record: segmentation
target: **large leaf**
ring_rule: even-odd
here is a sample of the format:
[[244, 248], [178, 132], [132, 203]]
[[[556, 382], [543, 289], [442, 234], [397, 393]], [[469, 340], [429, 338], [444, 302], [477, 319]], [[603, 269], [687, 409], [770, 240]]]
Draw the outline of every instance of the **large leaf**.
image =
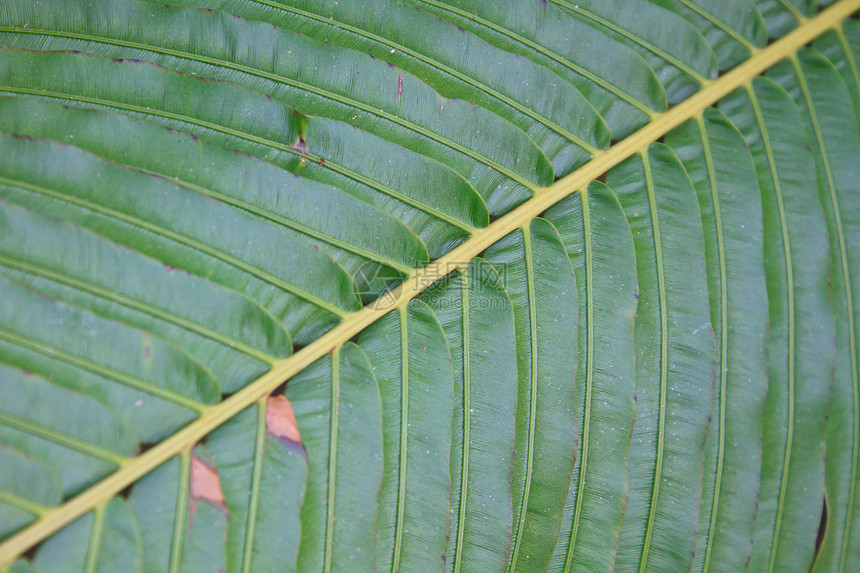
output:
[[441, 1], [175, 0], [167, 5], [141, 0], [4, 1], [0, 10], [0, 571], [226, 571], [852, 571], [860, 566], [860, 402], [857, 313], [860, 152], [860, 0]]

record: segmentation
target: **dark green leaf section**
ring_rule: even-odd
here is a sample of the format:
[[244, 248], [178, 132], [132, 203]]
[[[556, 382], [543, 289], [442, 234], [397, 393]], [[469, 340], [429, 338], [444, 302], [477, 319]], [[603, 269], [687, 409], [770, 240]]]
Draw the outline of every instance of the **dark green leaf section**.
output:
[[646, 151], [625, 161], [608, 173], [607, 184], [616, 192], [631, 226], [636, 252], [640, 300], [636, 318], [637, 417], [629, 455], [630, 495], [616, 566], [620, 570], [689, 570], [694, 559], [706, 438], [711, 408], [715, 350], [706, 283], [703, 234], [695, 190], [677, 156], [663, 144], [654, 144]]
[[[244, 296], [192, 275], [173, 269], [71, 224], [42, 216], [0, 200], [0, 274], [27, 285], [44, 295], [94, 312], [100, 315], [148, 332], [182, 347], [217, 375], [221, 390], [231, 392], [262, 375], [277, 358], [289, 356], [292, 351], [289, 335], [279, 321], [257, 304]], [[237, 333], [236, 324], [243, 326]]]
[[[832, 386], [823, 388], [821, 398], [804, 403], [805, 408], [818, 407], [810, 412], [809, 435], [805, 431], [799, 447], [805, 447], [804, 464], [796, 470], [810, 486], [825, 489], [828, 505], [828, 520], [843, 522], [828, 529], [829, 540], [823, 562], [832, 561], [834, 570], [847, 570], [856, 565], [857, 531], [857, 478], [860, 461], [860, 439], [858, 385], [857, 306], [858, 263], [856, 249], [860, 227], [860, 211], [857, 204], [858, 182], [856, 172], [860, 143], [856, 122], [846, 121], [834, 112], [838, 109], [851, 108], [851, 98], [836, 69], [819, 51], [810, 49], [799, 52], [797, 58], [772, 70], [773, 76], [798, 102], [814, 151], [820, 199], [824, 208], [830, 238], [832, 301], [836, 324], [836, 364]], [[810, 459], [818, 460], [825, 448], [822, 416], [827, 419], [826, 456], [827, 483], [822, 483], [819, 463], [811, 464]], [[802, 517], [822, 509], [810, 501], [794, 510]], [[802, 539], [807, 533], [802, 525], [785, 522], [788, 532]], [[832, 392], [832, 407], [827, 412]], [[807, 477], [801, 472], [813, 473]]]
[[526, 571], [545, 571], [551, 558], [560, 526], [565, 499], [569, 490], [577, 446], [574, 381], [577, 369], [577, 325], [578, 321], [577, 286], [571, 265], [557, 231], [548, 221], [538, 218], [494, 244], [485, 253], [485, 259], [497, 269], [512, 303], [516, 325], [519, 382], [518, 386], [516, 442], [513, 476], [513, 512], [514, 520], [509, 570]]
[[767, 31], [770, 38], [780, 38], [794, 29], [808, 18], [815, 14], [817, 7], [817, 0], [756, 0], [756, 4], [764, 19], [767, 27]]
[[[374, 0], [334, 3], [323, 0], [307, 0], [286, 4], [269, 0], [181, 0], [181, 4], [221, 10], [253, 20], [265, 21], [302, 34], [363, 52], [392, 64], [424, 81], [445, 97], [473, 102], [510, 121], [535, 140], [552, 162], [556, 176], [565, 175], [581, 165], [597, 150], [609, 146], [609, 130], [601, 117], [575, 88], [544, 67], [500, 49], [416, 7]], [[395, 100], [408, 96], [404, 85]]]
[[755, 0], [722, 0], [718, 2], [707, 0], [650, 0], [653, 2], [685, 18], [698, 28], [712, 47], [717, 56], [720, 69], [724, 70], [732, 68], [751, 56], [756, 49], [764, 46], [767, 40], [767, 28], [764, 19], [756, 6]]
[[[488, 219], [486, 205], [467, 181], [439, 163], [340, 122], [321, 118], [306, 118], [264, 95], [243, 89], [229, 83], [180, 74], [139, 61], [118, 61], [73, 53], [37, 53], [3, 50], [0, 60], [0, 93], [29, 95], [77, 107], [93, 107], [118, 111], [196, 136], [208, 141], [259, 157], [284, 169], [321, 182], [343, 188], [346, 192], [389, 212], [414, 229], [430, 246], [431, 255], [436, 256], [460, 242], [476, 227], [486, 226]], [[0, 36], [0, 42], [11, 43], [16, 38], [27, 46], [31, 36]], [[375, 149], [377, 160], [368, 162], [360, 150]], [[427, 182], [451, 190], [446, 194], [433, 193]], [[89, 77], [105, 77], [103, 85], [85, 81]]]
[[635, 375], [633, 327], [638, 297], [635, 254], [630, 229], [618, 200], [612, 191], [602, 183], [594, 182], [585, 191], [573, 194], [547, 211], [545, 216], [558, 230], [574, 269], [579, 299], [578, 368], [574, 393], [581, 445], [565, 505], [560, 535], [548, 571], [612, 571], [628, 495], [628, 473], [627, 460], [635, 415], [634, 385]]
[[435, 312], [446, 334], [454, 366], [454, 417], [451, 447], [451, 522], [447, 552], [444, 559], [446, 571], [467, 572], [478, 562], [483, 572], [505, 571], [508, 565], [513, 520], [512, 509], [512, 483], [517, 403], [517, 370], [516, 339], [513, 310], [501, 278], [492, 266], [478, 257], [465, 269], [454, 273], [425, 291], [421, 297]]
[[697, 29], [681, 17], [646, 0], [552, 0], [556, 4], [574, 15], [576, 19], [589, 23], [594, 27], [635, 50], [642, 55], [657, 75], [665, 89], [670, 103], [677, 103], [699, 90], [706, 81], [717, 76], [716, 56]]
[[[76, 223], [131, 248], [158, 258], [170, 266], [188, 271], [244, 293], [266, 304], [269, 310], [283, 321], [297, 342], [311, 340], [335, 323], [348, 311], [360, 308], [350, 276], [331, 259], [301, 240], [244, 212], [236, 210], [173, 182], [99, 158], [70, 145], [41, 139], [0, 135], [0, 149], [9, 160], [0, 167], [0, 197], [41, 213]], [[129, 193], [117, 194], [115, 189], [128, 189]], [[303, 268], [303, 273], [291, 272], [295, 268]]]
[[[409, 0], [414, 4], [442, 17], [507, 51], [526, 57], [552, 70], [571, 83], [583, 94], [606, 121], [614, 139], [622, 139], [646, 123], [654, 113], [663, 111], [667, 108], [666, 95], [655, 74], [637, 53], [587, 24], [576, 20], [553, 4], [541, 2], [484, 2], [480, 0]], [[608, 52], [613, 54], [611, 60], [604, 57]]]
[[[827, 393], [832, 374], [834, 329], [828, 289], [829, 273], [829, 252], [828, 235], [821, 204], [816, 193], [815, 169], [812, 148], [798, 108], [787, 93], [769, 78], [757, 78], [747, 90], [739, 90], [721, 103], [721, 107], [743, 134], [752, 154], [762, 195], [765, 261], [769, 302], [769, 381], [764, 423], [761, 487], [750, 571], [765, 571], [772, 565], [775, 534], [794, 518], [788, 516], [781, 501], [792, 486], [787, 477], [795, 465], [804, 465], [810, 461], [807, 452], [794, 450], [799, 436], [816, 427], [815, 417]], [[802, 544], [795, 539], [796, 548], [785, 550], [809, 553], [813, 540], [808, 534]], [[814, 494], [799, 491], [795, 494], [812, 501]], [[786, 559], [785, 566], [793, 565]]]
[[[37, 374], [28, 385], [36, 392], [31, 413], [15, 396], [15, 386], [11, 378], [4, 383], [9, 397], [3, 404], [9, 414], [20, 408], [23, 414], [50, 418], [46, 405], [38, 406], [40, 398], [52, 395], [38, 380], [52, 380], [49, 387], [61, 387], [94, 405], [98, 404], [113, 411], [115, 415], [104, 412], [107, 420], [116, 420], [117, 427], [110, 430], [111, 436], [135, 436], [130, 443], [155, 441], [174, 431], [220, 397], [217, 382], [211, 373], [188, 354], [172, 344], [150, 334], [69, 305], [49, 299], [16, 282], [0, 277], [3, 295], [0, 299], [0, 356], [4, 365], [21, 371], [14, 378], [30, 382], [26, 372]], [[114, 451], [130, 454], [135, 448], [124, 447]], [[125, 352], [114, 352], [113, 348], [122, 348]], [[134, 428], [130, 430], [119, 431], [119, 427]], [[109, 346], [100, 342], [110, 340]]]
[[814, 47], [823, 53], [839, 72], [847, 87], [849, 95], [854, 103], [855, 117], [860, 109], [860, 67], [858, 67], [858, 57], [860, 57], [860, 24], [857, 20], [846, 20], [841, 26], [827, 32], [818, 37], [814, 43]]
[[[159, 127], [112, 112], [63, 108], [60, 104], [6, 97], [0, 99], [0, 130], [19, 135], [44, 138], [70, 143], [106, 159], [161, 176], [291, 231], [294, 235], [322, 248], [351, 273], [369, 263], [376, 263], [404, 272], [427, 263], [428, 255], [420, 239], [400, 221], [335, 188], [289, 174], [269, 164], [195, 139], [187, 134]], [[361, 219], [362, 226], [349, 226], [334, 224], [352, 218]], [[156, 150], [139, 146], [140, 141], [147, 141]]]
[[384, 474], [380, 492], [376, 562], [376, 571], [443, 571], [447, 544], [451, 487], [449, 471], [453, 409], [453, 369], [446, 338], [432, 310], [419, 300], [413, 300], [408, 306], [391, 312], [361, 333], [359, 342], [370, 358], [379, 384], [382, 401]]
[[59, 477], [49, 465], [19, 449], [7, 443], [0, 443], [0, 525], [0, 535], [5, 537], [31, 522], [47, 508], [59, 504], [61, 497]]
[[689, 121], [666, 136], [665, 141], [679, 156], [697, 192], [704, 233], [711, 319], [717, 344], [717, 361], [710, 428], [705, 448], [705, 462], [695, 570], [742, 571], [750, 559], [760, 482], [762, 417], [768, 389], [767, 365], [768, 309], [763, 246], [762, 205], [753, 162], [743, 137], [721, 112], [710, 107], [699, 118]]
[[353, 343], [347, 343], [313, 364], [289, 381], [285, 395], [292, 404], [308, 457], [308, 480], [306, 498], [301, 510], [301, 536], [297, 571], [372, 571], [376, 557], [377, 504], [383, 473], [383, 449], [381, 399], [373, 368], [364, 352]]
[[105, 505], [100, 506], [63, 529], [41, 546], [33, 562], [34, 569], [40, 573], [66, 573], [70, 571], [86, 571], [96, 573], [110, 573], [116, 571], [127, 571], [131, 573], [142, 573], [143, 558], [140, 538], [136, 522], [126, 501], [120, 498], [114, 498]]
[[62, 0], [65, 5], [44, 11], [31, 4], [16, 10], [11, 22], [21, 26], [28, 22], [27, 31], [14, 44], [21, 47], [77, 49], [115, 57], [144, 59], [186, 73], [233, 82], [265, 94], [302, 113], [346, 121], [352, 125], [441, 162], [469, 179], [497, 215], [529, 197], [535, 188], [552, 182], [553, 172], [551, 162], [525, 133], [493, 113], [460, 100], [443, 98], [418, 78], [359, 52], [329, 45], [261, 22], [250, 21], [220, 12], [194, 10], [130, 1], [107, 8], [75, 0]]

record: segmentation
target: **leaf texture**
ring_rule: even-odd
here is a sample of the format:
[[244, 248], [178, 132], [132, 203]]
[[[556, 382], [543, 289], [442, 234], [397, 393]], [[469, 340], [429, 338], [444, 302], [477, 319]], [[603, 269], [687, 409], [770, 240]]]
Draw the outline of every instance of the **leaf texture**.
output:
[[325, 0], [7, 1], [0, 13], [0, 572], [488, 571], [854, 571], [860, 551], [860, 389], [856, 274], [860, 140], [860, 0], [579, 0], [424, 0], [336, 2]]

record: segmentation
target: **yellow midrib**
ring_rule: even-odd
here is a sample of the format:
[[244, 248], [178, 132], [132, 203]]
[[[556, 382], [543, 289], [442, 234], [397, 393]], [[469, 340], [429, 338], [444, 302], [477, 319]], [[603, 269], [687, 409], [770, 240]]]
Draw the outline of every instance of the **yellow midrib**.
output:
[[46, 511], [41, 518], [0, 545], [0, 567], [6, 565], [62, 527], [114, 496], [157, 467], [194, 444], [241, 411], [267, 395], [286, 380], [345, 342], [387, 313], [406, 304], [428, 286], [444, 275], [465, 266], [488, 247], [514, 230], [522, 226], [565, 197], [581, 189], [614, 166], [643, 149], [685, 121], [695, 116], [782, 59], [791, 54], [860, 9], [860, 0], [842, 0], [779, 40], [759, 51], [747, 61], [707, 85], [700, 91], [668, 111], [657, 116], [640, 130], [601, 153], [580, 169], [538, 192], [535, 197], [478, 232], [469, 240], [415, 274], [387, 296], [385, 300], [394, 302], [379, 311], [372, 304], [347, 316], [341, 324], [291, 356], [274, 364], [271, 370], [255, 381], [203, 413], [198, 419], [140, 455], [129, 460], [111, 475], [55, 508]]

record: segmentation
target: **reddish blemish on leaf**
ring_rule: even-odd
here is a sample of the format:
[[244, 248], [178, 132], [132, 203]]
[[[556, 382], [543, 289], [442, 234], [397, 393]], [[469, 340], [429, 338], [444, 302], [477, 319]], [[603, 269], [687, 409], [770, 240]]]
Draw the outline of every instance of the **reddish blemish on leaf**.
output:
[[216, 470], [205, 463], [198, 457], [192, 453], [191, 459], [190, 476], [190, 494], [193, 501], [206, 501], [219, 508], [226, 511], [226, 506], [223, 491], [221, 487], [219, 474]]
[[401, 99], [403, 92], [403, 78], [402, 74], [398, 74], [398, 80], [397, 99], [399, 100]]
[[300, 153], [308, 153], [308, 148], [305, 140], [303, 137], [299, 137], [298, 142], [294, 145], [287, 147]]
[[290, 442], [301, 443], [301, 438], [292, 406], [284, 395], [268, 397], [266, 415], [266, 428], [268, 433], [273, 436]]

